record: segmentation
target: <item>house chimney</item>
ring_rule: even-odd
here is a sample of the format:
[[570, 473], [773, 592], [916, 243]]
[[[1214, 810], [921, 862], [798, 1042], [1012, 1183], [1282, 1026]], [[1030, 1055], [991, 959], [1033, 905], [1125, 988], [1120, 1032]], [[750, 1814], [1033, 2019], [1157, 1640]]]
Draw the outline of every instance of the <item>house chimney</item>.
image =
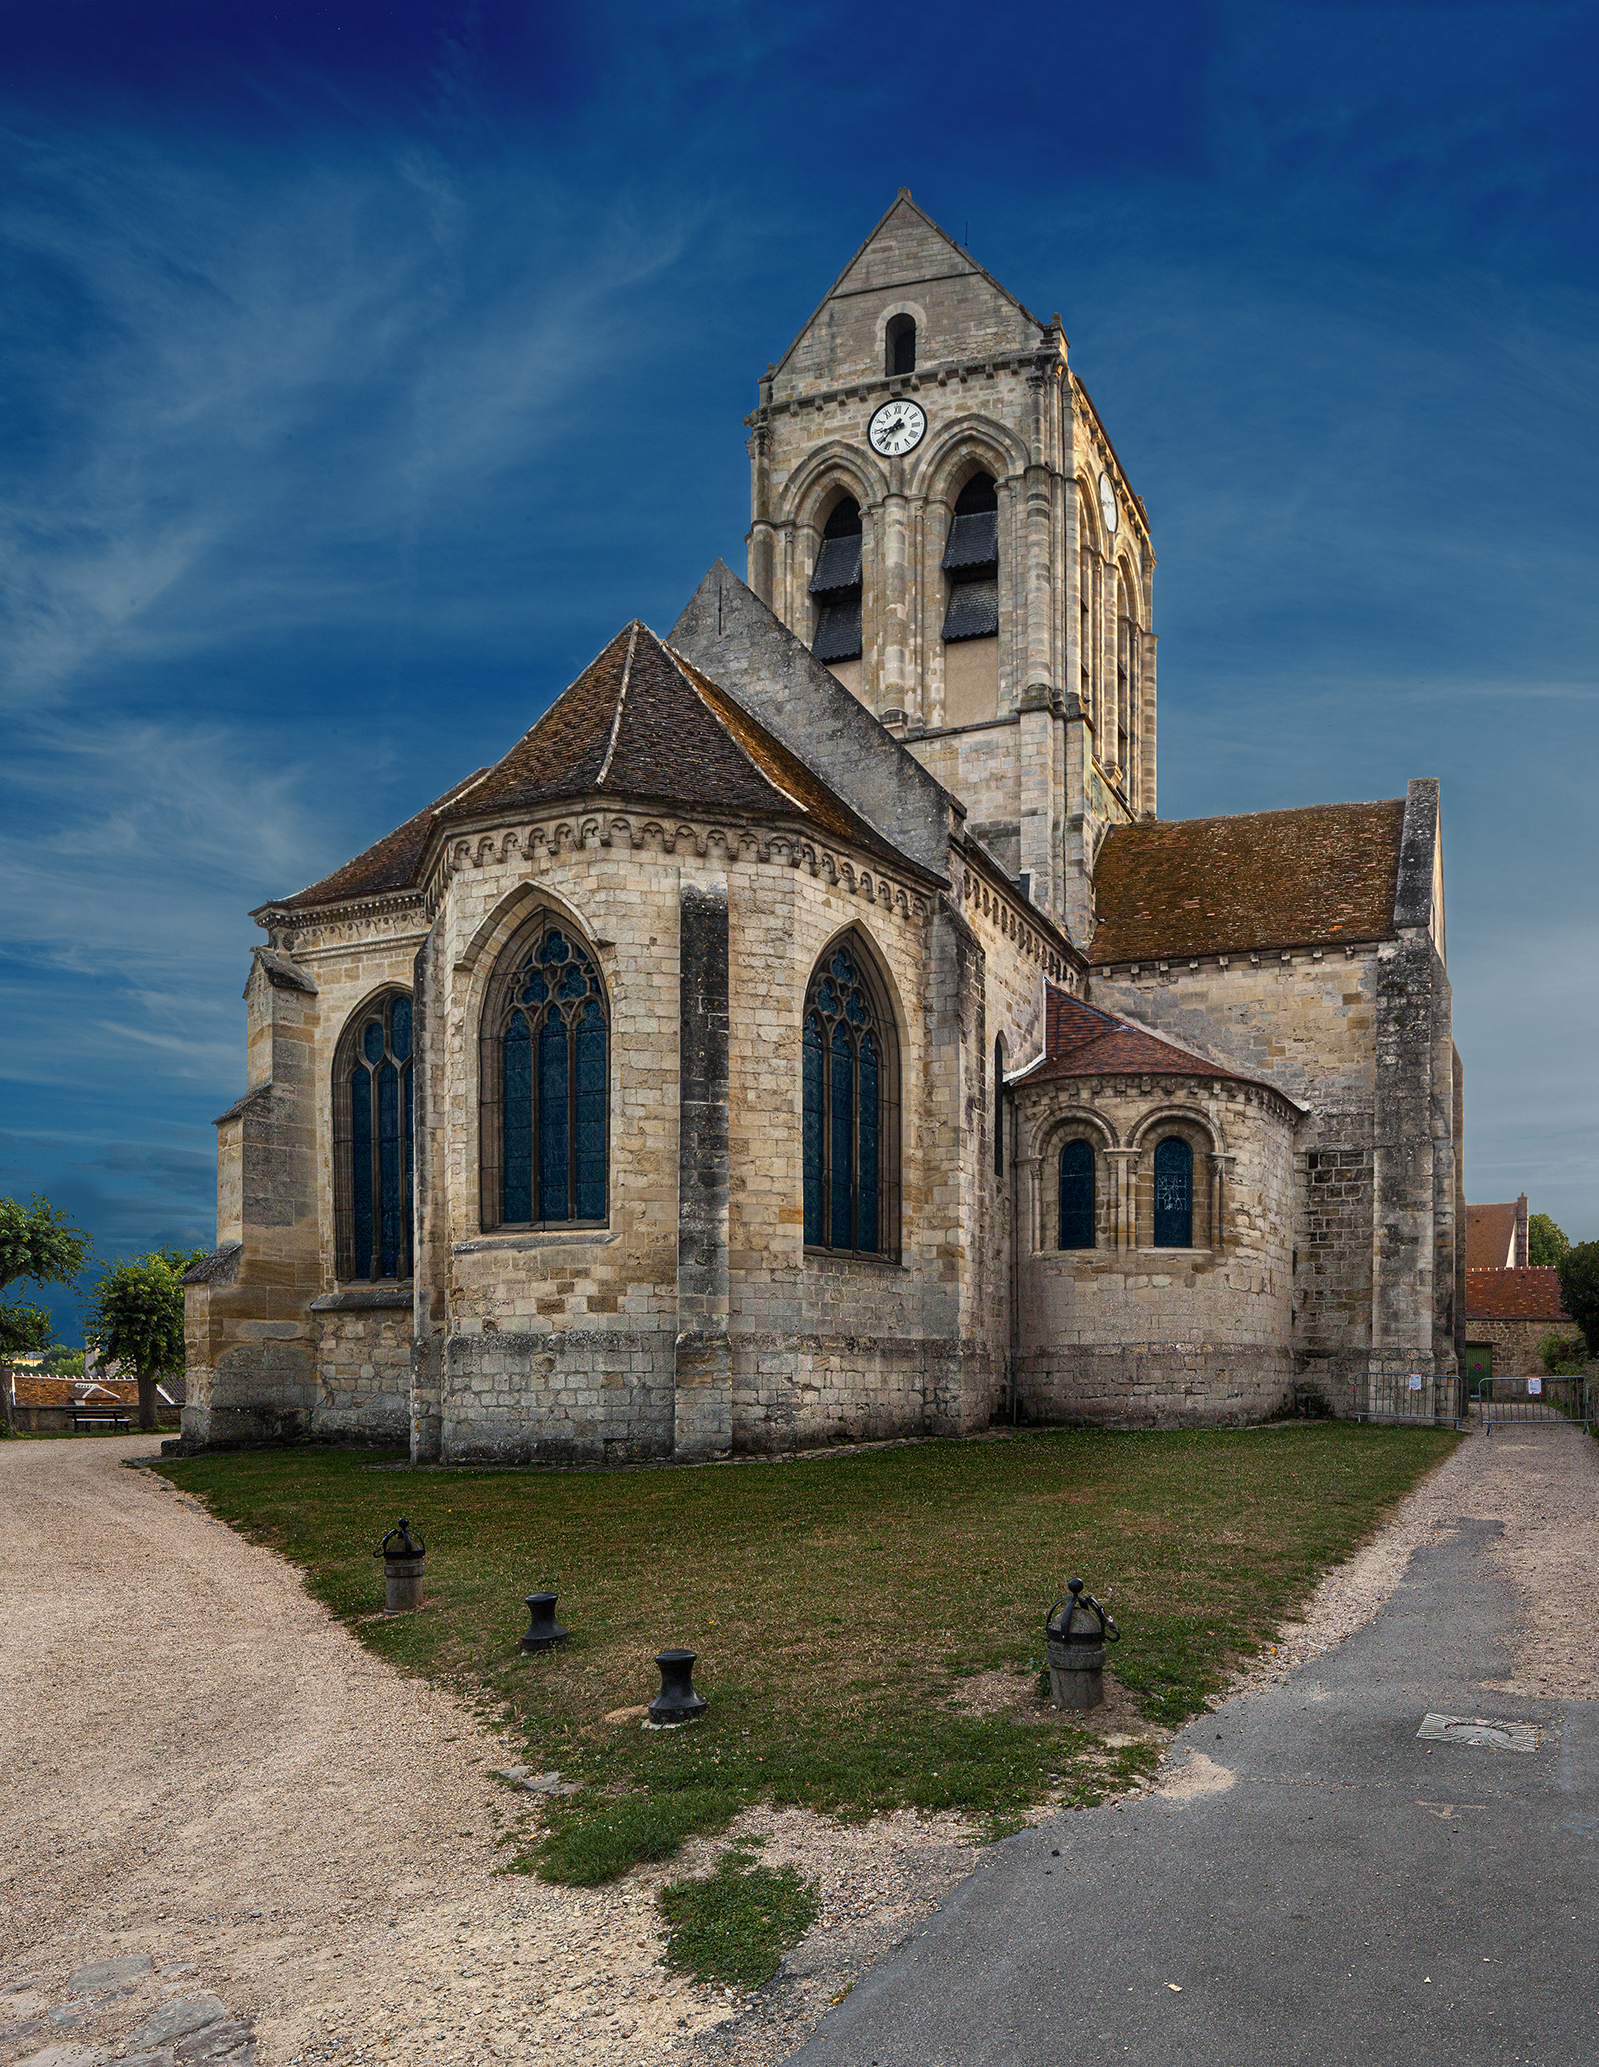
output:
[[1527, 1267], [1529, 1254], [1529, 1211], [1527, 1194], [1521, 1193], [1516, 1204], [1515, 1242], [1513, 1262], [1516, 1267]]

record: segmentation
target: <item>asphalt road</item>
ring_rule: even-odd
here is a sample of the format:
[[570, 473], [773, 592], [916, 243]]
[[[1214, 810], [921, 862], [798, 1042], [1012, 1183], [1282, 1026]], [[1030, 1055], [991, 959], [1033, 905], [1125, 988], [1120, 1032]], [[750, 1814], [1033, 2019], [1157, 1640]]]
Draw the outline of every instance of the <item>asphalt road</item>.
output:
[[[1215, 1763], [1219, 1790], [1182, 1801], [1153, 1795], [1125, 1805], [1065, 1815], [994, 1848], [923, 1932], [857, 1987], [791, 2060], [809, 2067], [1056, 2067], [1090, 2061], [1133, 2067], [1264, 2067], [1313, 2061], [1320, 2067], [1562, 2067], [1599, 2062], [1599, 1874], [1599, 1701], [1537, 1701], [1485, 1688], [1509, 1668], [1521, 1604], [1484, 1547], [1503, 1525], [1475, 1519], [1417, 1551], [1397, 1594], [1371, 1623], [1278, 1687], [1234, 1701], [1194, 1723], [1177, 1744]], [[1535, 1723], [1541, 1740], [1533, 1752], [1417, 1740], [1427, 1712]]]

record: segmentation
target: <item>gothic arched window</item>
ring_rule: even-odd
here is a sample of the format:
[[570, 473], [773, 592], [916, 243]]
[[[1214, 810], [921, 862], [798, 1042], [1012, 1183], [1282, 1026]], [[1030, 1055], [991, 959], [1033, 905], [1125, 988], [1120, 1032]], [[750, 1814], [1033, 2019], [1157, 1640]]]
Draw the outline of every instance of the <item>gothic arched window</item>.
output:
[[546, 912], [522, 929], [505, 954], [490, 990], [481, 1033], [482, 1223], [487, 1228], [604, 1223], [608, 1212], [608, 1012], [604, 988], [592, 951], [565, 920]]
[[413, 1111], [412, 1068], [412, 999], [407, 993], [393, 991], [365, 1006], [345, 1028], [336, 1054], [334, 1087], [336, 1272], [342, 1280], [404, 1280], [412, 1275]]
[[942, 564], [949, 586], [942, 636], [946, 643], [993, 636], [998, 634], [998, 507], [996, 482], [987, 472], [976, 472], [964, 486], [955, 504]]
[[1192, 1203], [1193, 1155], [1189, 1142], [1177, 1136], [1168, 1136], [1157, 1145], [1154, 1158], [1153, 1246], [1165, 1248], [1192, 1248]]
[[849, 1253], [893, 1256], [898, 1251], [898, 1054], [893, 1019], [881, 1001], [859, 939], [848, 933], [826, 952], [813, 973], [805, 1000], [802, 1045], [803, 1099], [803, 1213], [805, 1246]]
[[907, 314], [899, 314], [889, 319], [885, 335], [885, 373], [890, 376], [910, 374], [916, 370], [916, 326], [914, 318]]
[[817, 612], [812, 651], [815, 658], [828, 663], [859, 658], [862, 651], [862, 557], [863, 527], [859, 503], [847, 494], [835, 504], [827, 520], [809, 587]]
[[1089, 1141], [1078, 1138], [1066, 1142], [1061, 1149], [1059, 1159], [1059, 1248], [1063, 1250], [1095, 1248], [1095, 1177], [1093, 1147]]

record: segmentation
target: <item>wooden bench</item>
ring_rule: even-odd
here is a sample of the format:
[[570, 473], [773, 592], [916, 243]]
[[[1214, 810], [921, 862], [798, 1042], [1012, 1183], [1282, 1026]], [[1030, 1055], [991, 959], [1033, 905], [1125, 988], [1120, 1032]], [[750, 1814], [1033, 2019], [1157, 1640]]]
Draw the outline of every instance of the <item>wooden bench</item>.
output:
[[73, 1422], [75, 1433], [87, 1428], [106, 1427], [117, 1429], [131, 1429], [131, 1421], [126, 1414], [110, 1409], [83, 1408], [74, 1410]]

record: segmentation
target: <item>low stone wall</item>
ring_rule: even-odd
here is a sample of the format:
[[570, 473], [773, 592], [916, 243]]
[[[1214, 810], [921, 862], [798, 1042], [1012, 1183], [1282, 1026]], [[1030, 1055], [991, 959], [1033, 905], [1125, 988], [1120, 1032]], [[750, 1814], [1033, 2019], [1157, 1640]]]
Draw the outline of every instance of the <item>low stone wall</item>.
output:
[[834, 1442], [973, 1433], [986, 1427], [1006, 1404], [1005, 1359], [997, 1351], [953, 1341], [837, 1335], [786, 1336], [775, 1334], [735, 1336], [733, 1346], [733, 1443], [736, 1450], [769, 1454]]
[[1490, 1344], [1493, 1352], [1493, 1370], [1496, 1375], [1539, 1373], [1543, 1370], [1542, 1345], [1550, 1335], [1570, 1340], [1581, 1334], [1574, 1321], [1558, 1319], [1475, 1319], [1468, 1316], [1465, 1327], [1465, 1341], [1468, 1352], [1473, 1344]]
[[1287, 1348], [1202, 1343], [1184, 1351], [1158, 1344], [1072, 1345], [1023, 1354], [1017, 1373], [1020, 1418], [1030, 1422], [1083, 1422], [1118, 1428], [1165, 1428], [1248, 1425], [1292, 1409], [1295, 1400], [1293, 1359]]
[[[69, 1407], [33, 1407], [19, 1405], [13, 1408], [14, 1426], [20, 1432], [48, 1433], [53, 1432], [74, 1433], [74, 1410]], [[180, 1408], [162, 1405], [157, 1409], [157, 1427], [162, 1430], [176, 1430], [180, 1424]], [[138, 1410], [136, 1405], [124, 1405], [115, 1410], [127, 1418], [131, 1432], [138, 1430]]]

